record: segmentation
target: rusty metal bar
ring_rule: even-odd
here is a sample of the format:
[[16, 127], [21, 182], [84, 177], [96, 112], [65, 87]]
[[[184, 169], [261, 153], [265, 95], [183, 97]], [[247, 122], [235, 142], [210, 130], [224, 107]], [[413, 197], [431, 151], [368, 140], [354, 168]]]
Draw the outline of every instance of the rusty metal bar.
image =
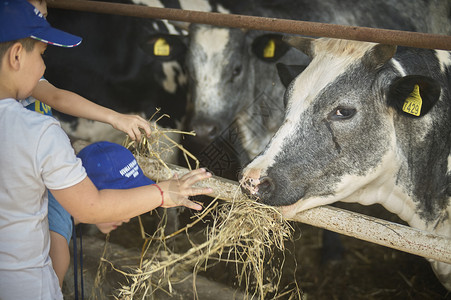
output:
[[196, 11], [176, 9], [151, 7], [138, 5], [113, 3], [81, 0], [55, 0], [48, 2], [49, 7], [86, 11], [97, 13], [114, 14], [136, 17], [162, 19], [205, 24], [223, 27], [241, 28], [304, 35], [318, 37], [326, 37], [371, 42], [411, 47], [432, 49], [451, 50], [451, 36], [445, 35], [423, 33], [352, 26], [321, 23], [262, 17]]
[[[291, 220], [319, 227], [342, 234], [405, 252], [447, 263], [451, 263], [451, 239], [443, 236], [439, 236], [432, 233], [395, 223], [353, 212], [329, 206], [322, 206], [299, 213]], [[171, 178], [175, 174], [181, 176], [187, 172], [187, 169], [179, 166], [168, 164], [170, 170], [163, 168], [159, 162], [138, 156], [137, 159], [145, 174], [154, 180], [163, 180]], [[218, 177], [213, 177], [201, 183], [200, 186], [215, 188], [218, 187], [222, 194], [213, 194], [212, 197], [217, 197], [224, 200], [231, 201], [236, 197], [241, 195], [241, 190], [237, 182]]]

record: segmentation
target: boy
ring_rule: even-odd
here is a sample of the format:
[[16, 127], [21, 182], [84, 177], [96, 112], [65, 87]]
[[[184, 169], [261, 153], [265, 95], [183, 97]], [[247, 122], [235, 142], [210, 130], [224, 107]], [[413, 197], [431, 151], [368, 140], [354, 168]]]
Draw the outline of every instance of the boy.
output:
[[[98, 190], [87, 176], [80, 159], [76, 158], [67, 136], [54, 119], [25, 109], [16, 99], [24, 99], [30, 96], [38, 81], [44, 73], [45, 66], [41, 56], [45, 51], [47, 43], [59, 46], [75, 46], [82, 42], [80, 38], [52, 28], [43, 17], [41, 13], [25, 0], [0, 0], [0, 193], [0, 299], [63, 299], [49, 256], [49, 233], [47, 219], [47, 189], [49, 189], [61, 205], [75, 218], [81, 222], [94, 224], [124, 220], [147, 212], [159, 206], [165, 207], [184, 206], [194, 209], [201, 210], [201, 206], [189, 200], [188, 197], [213, 192], [208, 188], [193, 188], [192, 184], [212, 176], [203, 169], [192, 171], [179, 179], [175, 178], [155, 185], [148, 185], [126, 190]], [[123, 199], [133, 199], [133, 201], [123, 201]]]
[[[96, 104], [72, 92], [57, 88], [42, 77], [29, 98], [20, 101], [26, 108], [47, 115], [52, 116], [52, 107], [64, 113], [75, 116], [102, 122], [108, 123], [115, 128], [124, 132], [129, 135], [132, 140], [139, 140], [141, 137], [140, 127], [144, 130], [146, 135], [150, 135], [150, 127], [147, 121], [140, 116], [121, 114], [109, 109]], [[48, 218], [50, 234], [50, 249], [49, 253], [51, 258], [53, 267], [59, 280], [60, 287], [62, 287], [63, 280], [69, 264], [69, 252], [68, 247], [72, 234], [72, 224], [69, 213], [58, 203], [51, 193], [48, 193]], [[38, 9], [46, 19], [48, 13], [46, 0], [28, 0], [28, 2]], [[106, 224], [96, 226], [104, 233], [111, 230]], [[117, 222], [110, 224], [117, 224]]]
[[[102, 106], [96, 104], [84, 98], [79, 95], [69, 91], [57, 88], [42, 77], [34, 89], [31, 97], [21, 101], [23, 105], [32, 110], [48, 115], [52, 115], [51, 109], [53, 108], [63, 113], [74, 116], [109, 124], [116, 129], [125, 132], [133, 140], [140, 140], [141, 136], [140, 127], [144, 130], [148, 137], [151, 132], [150, 127], [147, 121], [138, 115], [132, 115], [122, 114]], [[28, 0], [28, 2], [38, 9], [46, 19], [48, 13], [46, 0]]]

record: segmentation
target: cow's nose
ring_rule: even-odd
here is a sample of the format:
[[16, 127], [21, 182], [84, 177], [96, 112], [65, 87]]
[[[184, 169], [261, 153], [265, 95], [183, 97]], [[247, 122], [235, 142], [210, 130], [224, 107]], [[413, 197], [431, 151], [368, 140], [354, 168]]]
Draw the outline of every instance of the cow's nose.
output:
[[219, 132], [217, 125], [211, 122], [204, 122], [202, 123], [193, 125], [193, 130], [196, 134], [196, 137], [203, 140], [208, 142], [212, 142], [218, 136]]
[[258, 188], [256, 196], [262, 200], [268, 198], [272, 195], [275, 186], [273, 180], [269, 177], [262, 177], [261, 179], [260, 177], [260, 182], [257, 187]]
[[240, 180], [242, 192], [255, 199], [260, 202], [265, 203], [270, 199], [275, 189], [275, 185], [273, 181], [270, 177], [264, 177], [257, 179], [255, 179], [248, 177]]

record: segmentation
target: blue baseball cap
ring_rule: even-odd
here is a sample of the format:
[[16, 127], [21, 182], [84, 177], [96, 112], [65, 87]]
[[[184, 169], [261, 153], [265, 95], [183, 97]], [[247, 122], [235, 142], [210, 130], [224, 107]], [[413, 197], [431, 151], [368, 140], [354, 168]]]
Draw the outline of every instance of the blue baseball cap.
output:
[[41, 41], [45, 43], [62, 47], [74, 47], [80, 44], [82, 39], [79, 37], [54, 28], [50, 25], [40, 11], [27, 1], [25, 0], [0, 0], [0, 42], [4, 42], [13, 41], [29, 37]]
[[141, 169], [132, 153], [127, 149], [121, 145], [105, 141], [101, 141], [89, 145], [81, 150], [77, 156], [81, 159], [88, 176], [94, 184], [99, 190], [106, 189], [127, 189], [154, 184], [155, 182], [146, 177]]

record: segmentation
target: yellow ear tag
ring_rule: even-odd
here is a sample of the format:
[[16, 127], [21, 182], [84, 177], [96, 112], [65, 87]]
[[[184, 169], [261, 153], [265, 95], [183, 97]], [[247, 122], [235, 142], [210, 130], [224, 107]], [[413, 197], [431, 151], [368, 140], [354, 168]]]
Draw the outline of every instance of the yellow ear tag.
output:
[[170, 47], [169, 45], [164, 38], [158, 38], [154, 45], [154, 55], [157, 56], [169, 56], [170, 52]]
[[402, 110], [407, 113], [417, 116], [419, 116], [421, 111], [422, 103], [422, 99], [419, 92], [419, 86], [415, 84], [414, 89], [406, 99], [404, 103], [403, 108]]
[[263, 51], [263, 57], [266, 58], [273, 58], [275, 53], [275, 43], [273, 39], [270, 39], [267, 44]]

